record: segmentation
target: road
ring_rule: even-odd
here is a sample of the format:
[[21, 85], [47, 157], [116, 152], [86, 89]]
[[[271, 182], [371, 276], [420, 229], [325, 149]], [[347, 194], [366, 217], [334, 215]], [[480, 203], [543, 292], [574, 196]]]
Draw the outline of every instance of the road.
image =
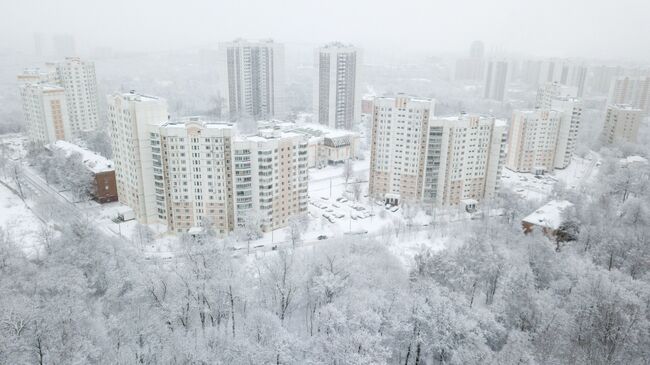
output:
[[[87, 221], [92, 218], [91, 215], [69, 200], [56, 189], [50, 185], [40, 176], [29, 167], [23, 164], [19, 178], [22, 184], [27, 184], [24, 188], [28, 188], [37, 196], [45, 196], [51, 198], [57, 216], [61, 217], [65, 217], [71, 221], [79, 223]], [[94, 228], [107, 235], [124, 239], [118, 232], [115, 232], [108, 227], [98, 223]], [[38, 215], [42, 214], [37, 207], [31, 206], [32, 210]], [[49, 217], [45, 217], [40, 216], [38, 217], [47, 222]]]

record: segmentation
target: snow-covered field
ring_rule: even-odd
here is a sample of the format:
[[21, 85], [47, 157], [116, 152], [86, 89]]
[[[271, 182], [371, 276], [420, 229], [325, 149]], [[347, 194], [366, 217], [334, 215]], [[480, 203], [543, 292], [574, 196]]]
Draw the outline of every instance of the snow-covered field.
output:
[[44, 225], [19, 197], [2, 184], [0, 184], [0, 226], [4, 231], [5, 237], [21, 248], [31, 257], [37, 256], [41, 251], [43, 242], [41, 234]]

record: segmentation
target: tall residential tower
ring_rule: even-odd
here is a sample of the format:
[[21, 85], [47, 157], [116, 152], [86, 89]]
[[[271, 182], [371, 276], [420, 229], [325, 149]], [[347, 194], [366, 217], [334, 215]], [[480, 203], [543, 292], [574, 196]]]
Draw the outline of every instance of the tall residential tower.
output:
[[354, 123], [360, 116], [361, 102], [360, 87], [359, 83], [361, 56], [360, 52], [357, 48], [339, 43], [331, 43], [318, 49], [316, 60], [316, 79], [314, 91], [314, 111], [318, 122], [331, 128], [346, 129], [352, 129]]

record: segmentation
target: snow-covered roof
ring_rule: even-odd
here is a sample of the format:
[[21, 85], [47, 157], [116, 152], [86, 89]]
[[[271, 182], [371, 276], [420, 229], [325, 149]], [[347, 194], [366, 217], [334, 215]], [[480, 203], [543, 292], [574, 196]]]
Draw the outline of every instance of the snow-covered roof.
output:
[[633, 156], [629, 156], [625, 158], [620, 160], [620, 162], [622, 165], [626, 165], [634, 163], [640, 163], [647, 164], [648, 162], [648, 160], [640, 156], [635, 155]]
[[72, 143], [60, 140], [59, 140], [54, 143], [54, 147], [65, 151], [67, 155], [69, 155], [75, 152], [81, 154], [83, 163], [94, 173], [98, 173], [112, 171], [114, 170], [114, 165], [112, 161], [96, 153]]
[[566, 208], [573, 206], [571, 202], [563, 200], [563, 201], [554, 200], [549, 202], [531, 214], [527, 216], [522, 220], [523, 222], [555, 230], [563, 223], [562, 214]]

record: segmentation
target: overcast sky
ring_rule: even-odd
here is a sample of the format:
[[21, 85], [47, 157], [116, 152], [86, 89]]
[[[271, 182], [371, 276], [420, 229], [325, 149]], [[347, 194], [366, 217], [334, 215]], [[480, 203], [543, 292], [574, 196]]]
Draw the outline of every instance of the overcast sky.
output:
[[47, 36], [58, 33], [74, 34], [78, 50], [91, 51], [99, 47], [110, 47], [116, 50], [166, 50], [199, 48], [238, 37], [253, 38], [272, 38], [287, 43], [319, 43], [335, 40], [350, 42], [372, 48], [403, 49], [435, 53], [466, 52], [472, 39], [484, 40], [487, 49], [541, 56], [582, 57], [609, 59], [650, 60], [650, 1], [644, 0], [443, 0], [393, 1], [377, 0], [255, 0], [211, 1], [187, 0], [177, 1], [155, 0], [0, 0], [0, 48], [17, 48], [27, 51], [33, 50], [33, 34], [40, 31]]

